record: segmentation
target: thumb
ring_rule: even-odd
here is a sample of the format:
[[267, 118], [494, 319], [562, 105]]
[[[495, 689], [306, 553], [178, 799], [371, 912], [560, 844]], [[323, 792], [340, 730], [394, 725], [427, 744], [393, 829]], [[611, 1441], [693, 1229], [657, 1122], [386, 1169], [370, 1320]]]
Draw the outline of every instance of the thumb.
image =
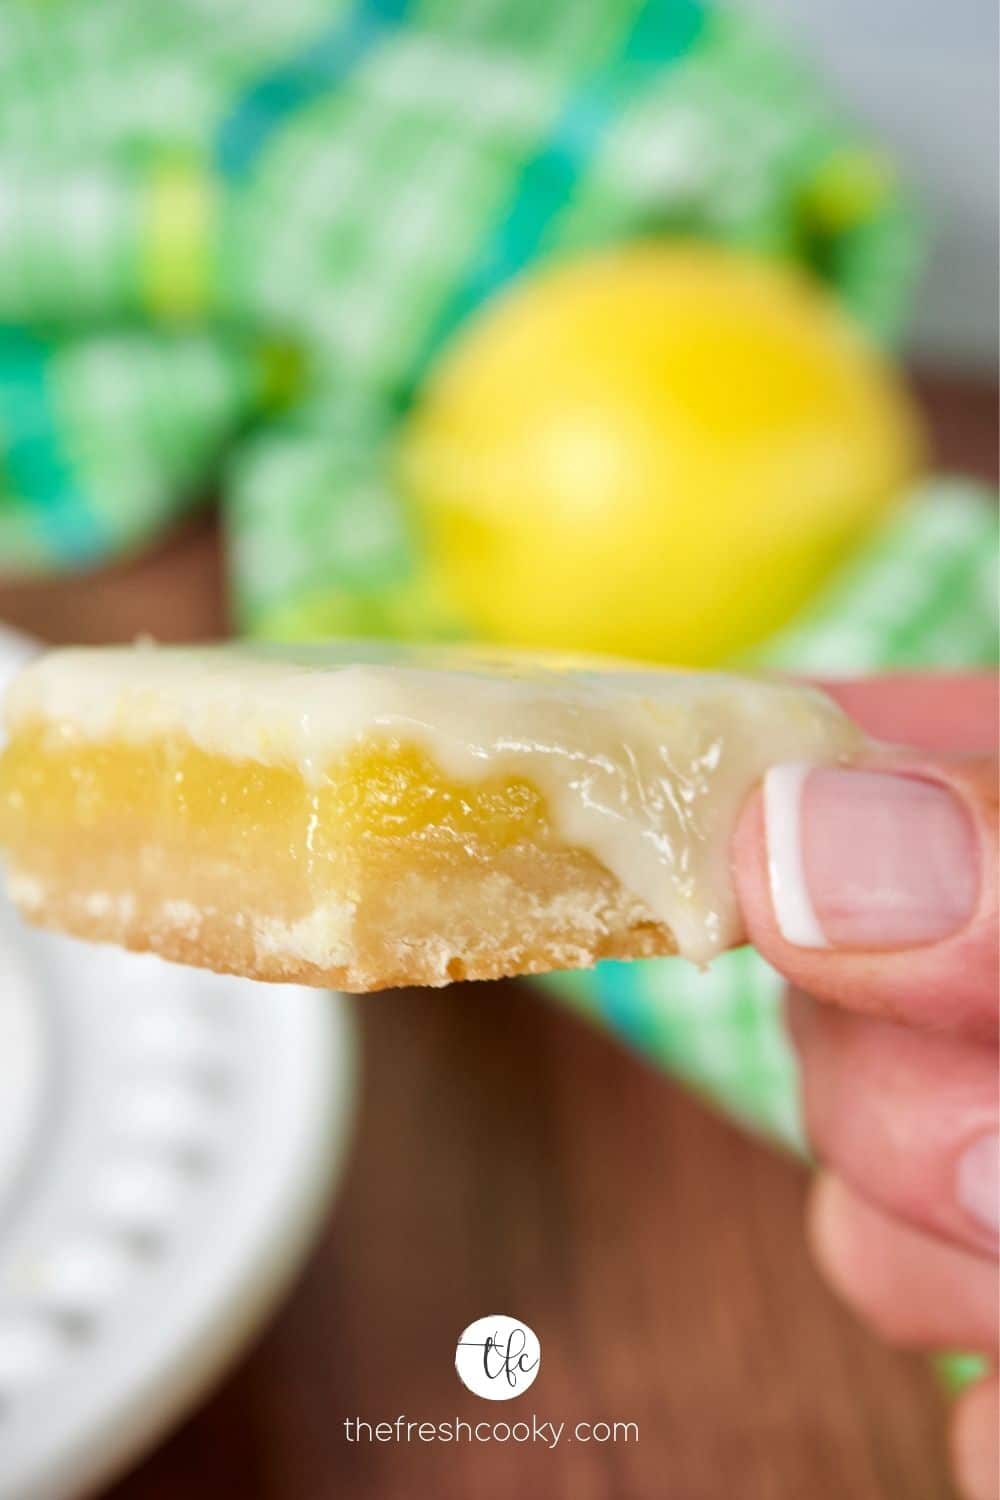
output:
[[997, 763], [991, 759], [949, 760], [878, 748], [863, 763], [847, 768], [774, 767], [744, 809], [732, 844], [734, 878], [750, 941], [797, 988], [853, 1009], [924, 1027], [950, 1028], [972, 1038], [991, 1040], [997, 1036]]

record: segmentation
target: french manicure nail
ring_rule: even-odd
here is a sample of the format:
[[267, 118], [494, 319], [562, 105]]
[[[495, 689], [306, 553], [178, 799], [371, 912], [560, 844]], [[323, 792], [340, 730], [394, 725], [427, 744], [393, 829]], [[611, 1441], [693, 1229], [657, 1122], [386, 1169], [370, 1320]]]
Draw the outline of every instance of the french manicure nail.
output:
[[966, 1212], [981, 1225], [994, 1233], [1000, 1233], [1000, 1135], [993, 1133], [981, 1136], [966, 1148], [959, 1159], [957, 1169], [957, 1194], [959, 1202]]
[[804, 947], [890, 949], [936, 942], [961, 928], [975, 909], [979, 882], [977, 841], [969, 812], [947, 787], [908, 776], [861, 770], [818, 768], [793, 763], [772, 768], [764, 780], [765, 827], [771, 894], [778, 925], [787, 942]]

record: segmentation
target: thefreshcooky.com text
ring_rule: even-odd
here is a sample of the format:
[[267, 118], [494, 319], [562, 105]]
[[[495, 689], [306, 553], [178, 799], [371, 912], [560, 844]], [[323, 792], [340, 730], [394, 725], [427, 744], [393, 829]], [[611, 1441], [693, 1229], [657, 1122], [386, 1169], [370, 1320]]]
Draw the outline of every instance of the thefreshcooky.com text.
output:
[[541, 1443], [553, 1450], [562, 1442], [626, 1443], [639, 1441], [638, 1423], [615, 1421], [581, 1422], [571, 1425], [565, 1422], [541, 1421], [533, 1412], [530, 1419], [491, 1422], [483, 1420], [472, 1422], [458, 1418], [437, 1422], [409, 1420], [403, 1413], [391, 1421], [370, 1422], [359, 1417], [343, 1418], [347, 1442], [420, 1442]]

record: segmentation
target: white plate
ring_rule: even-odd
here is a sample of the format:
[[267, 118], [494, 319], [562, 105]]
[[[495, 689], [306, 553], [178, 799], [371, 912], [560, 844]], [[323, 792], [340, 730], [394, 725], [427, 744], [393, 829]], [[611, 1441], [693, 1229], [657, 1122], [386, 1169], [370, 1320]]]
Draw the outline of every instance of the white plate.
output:
[[[4, 1500], [64, 1500], [108, 1481], [165, 1432], [206, 1391], [273, 1306], [312, 1243], [344, 1156], [352, 1114], [355, 1044], [348, 1002], [322, 992], [229, 979], [30, 931], [0, 900], [0, 1497]], [[0, 672], [10, 654], [10, 640], [0, 632]]]

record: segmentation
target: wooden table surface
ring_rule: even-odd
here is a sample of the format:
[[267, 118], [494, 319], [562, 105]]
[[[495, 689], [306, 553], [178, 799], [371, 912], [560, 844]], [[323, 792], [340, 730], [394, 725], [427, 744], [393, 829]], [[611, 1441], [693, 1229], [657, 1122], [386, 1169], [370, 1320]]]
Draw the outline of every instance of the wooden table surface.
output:
[[[884, 1350], [833, 1301], [810, 1264], [801, 1229], [807, 1173], [714, 1117], [671, 1082], [524, 985], [502, 984], [375, 996], [358, 1005], [363, 1042], [362, 1094], [355, 1148], [344, 1186], [304, 1275], [273, 1324], [207, 1403], [105, 1499], [170, 1500], [234, 1495], [243, 1500], [498, 1500], [502, 1497], [647, 1500], [939, 1500], [948, 1495], [943, 1403], [925, 1361]], [[210, 635], [223, 629], [218, 553], [211, 527], [197, 524], [154, 556], [86, 582], [0, 589], [0, 616], [53, 639], [122, 639], [143, 628], [170, 639]], [[524, 1419], [637, 1422], [638, 1443], [535, 1445], [348, 1443], [343, 1420]], [[526, 1320], [540, 1336], [544, 1365], [530, 1393], [513, 1406], [487, 1405], [460, 1387], [452, 1365], [455, 1337], [475, 1317], [500, 1310]], [[945, 463], [989, 474], [996, 463], [995, 391], [933, 381], [922, 387]]]

